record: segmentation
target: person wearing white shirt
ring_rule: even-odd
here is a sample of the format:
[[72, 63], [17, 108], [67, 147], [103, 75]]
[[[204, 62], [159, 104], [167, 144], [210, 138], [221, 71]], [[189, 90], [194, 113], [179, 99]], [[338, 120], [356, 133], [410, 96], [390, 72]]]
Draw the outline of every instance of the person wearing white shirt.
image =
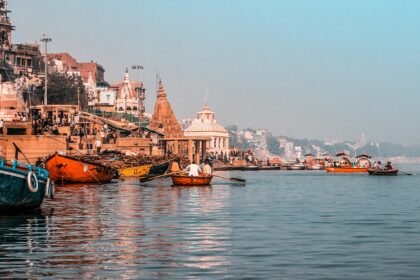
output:
[[190, 164], [186, 167], [186, 169], [188, 172], [188, 176], [199, 176], [199, 173], [203, 172], [202, 171], [199, 165], [198, 165], [194, 162]]

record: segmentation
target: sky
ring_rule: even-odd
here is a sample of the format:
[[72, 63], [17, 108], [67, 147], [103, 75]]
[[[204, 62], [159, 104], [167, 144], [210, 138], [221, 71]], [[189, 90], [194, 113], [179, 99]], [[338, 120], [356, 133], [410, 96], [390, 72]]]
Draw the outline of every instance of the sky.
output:
[[[240, 128], [266, 128], [275, 135], [331, 141], [338, 140], [357, 140], [363, 132], [368, 140], [412, 145], [420, 143], [420, 16], [420, 1], [356, 1], [209, 0], [71, 0], [8, 0], [8, 6], [12, 22], [16, 27], [13, 37], [13, 43], [37, 42], [45, 32], [52, 40], [48, 47], [49, 52], [68, 52], [79, 62], [94, 60], [105, 67], [105, 80], [112, 83], [122, 80], [126, 66], [143, 65], [144, 69], [139, 71], [140, 79], [144, 81], [146, 89], [146, 111], [152, 112], [156, 96], [156, 73], [159, 73], [174, 111], [179, 119], [194, 116], [200, 111], [207, 96], [209, 108], [216, 112], [217, 121], [224, 125], [236, 124]], [[138, 72], [130, 69], [131, 78], [136, 79]]]

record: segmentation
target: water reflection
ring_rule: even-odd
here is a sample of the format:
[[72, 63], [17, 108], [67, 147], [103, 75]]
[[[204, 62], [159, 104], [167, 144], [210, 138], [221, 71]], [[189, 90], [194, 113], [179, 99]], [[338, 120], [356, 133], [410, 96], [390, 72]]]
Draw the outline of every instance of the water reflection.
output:
[[163, 186], [144, 187], [139, 185], [137, 180], [127, 180], [120, 183], [101, 186], [70, 185], [57, 188], [56, 199], [44, 205], [45, 209], [54, 208], [53, 214], [49, 215], [40, 214], [0, 219], [0, 270], [7, 272], [7, 276], [31, 277], [37, 275], [83, 277], [94, 277], [98, 272], [102, 275], [129, 279], [140, 275], [145, 277], [170, 276], [171, 272], [163, 274], [159, 271], [163, 268], [175, 271], [187, 268], [207, 269], [229, 265], [228, 259], [218, 253], [226, 250], [231, 246], [228, 240], [231, 233], [229, 223], [223, 220], [223, 210], [229, 198], [229, 189], [214, 191], [213, 187], [192, 187], [186, 188]]

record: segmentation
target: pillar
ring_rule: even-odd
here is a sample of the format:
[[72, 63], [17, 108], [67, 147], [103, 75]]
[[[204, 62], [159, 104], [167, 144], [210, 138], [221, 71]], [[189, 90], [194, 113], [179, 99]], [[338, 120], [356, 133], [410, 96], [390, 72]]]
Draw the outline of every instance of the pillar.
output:
[[207, 149], [206, 151], [207, 147], [207, 142], [206, 140], [202, 140], [201, 143], [202, 151], [201, 149], [202, 154], [202, 158], [205, 159], [206, 157]]
[[189, 139], [188, 138], [187, 147], [188, 158], [192, 163], [193, 159], [193, 140]]
[[179, 154], [179, 141], [178, 140], [174, 140], [174, 152], [173, 150], [174, 154]]

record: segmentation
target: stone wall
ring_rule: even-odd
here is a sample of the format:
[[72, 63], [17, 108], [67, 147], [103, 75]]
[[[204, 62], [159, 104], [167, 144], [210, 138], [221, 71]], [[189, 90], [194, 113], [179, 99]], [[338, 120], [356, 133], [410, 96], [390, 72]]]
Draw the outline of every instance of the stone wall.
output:
[[[15, 155], [15, 148], [13, 144], [14, 142], [17, 145], [29, 160], [31, 163], [35, 163], [38, 157], [44, 157], [53, 153], [57, 151], [66, 151], [65, 136], [46, 136], [40, 135], [38, 136], [32, 135], [30, 136], [4, 136], [0, 137], [0, 155], [7, 160], [13, 160]], [[19, 160], [25, 161], [24, 157], [21, 155], [19, 155]]]

